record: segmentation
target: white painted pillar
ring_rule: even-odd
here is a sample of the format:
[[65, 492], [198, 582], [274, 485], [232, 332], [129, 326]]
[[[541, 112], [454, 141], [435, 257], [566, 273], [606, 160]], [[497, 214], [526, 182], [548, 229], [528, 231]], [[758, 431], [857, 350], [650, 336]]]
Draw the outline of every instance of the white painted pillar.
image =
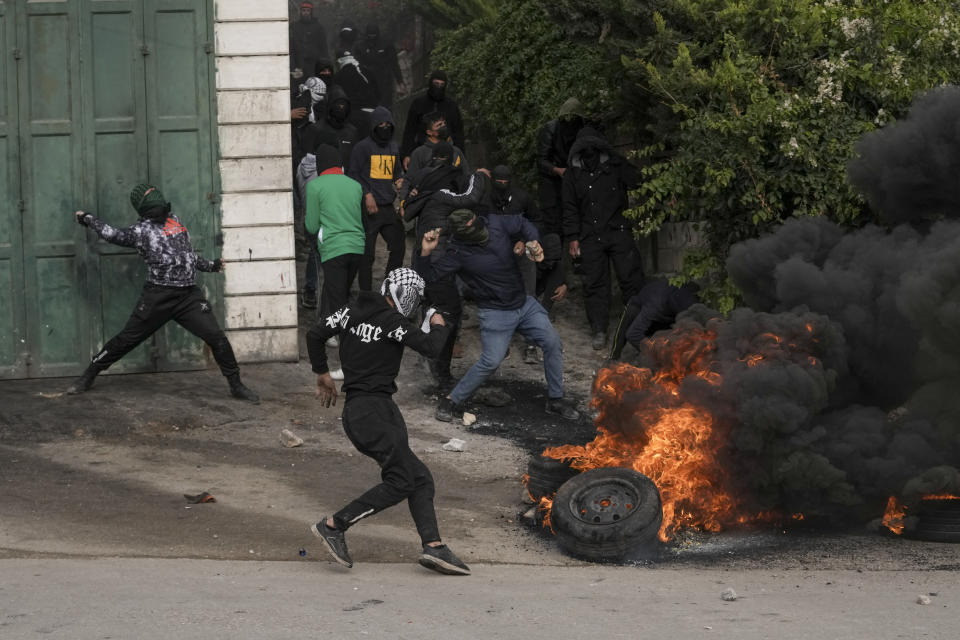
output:
[[223, 258], [225, 262], [225, 328], [240, 362], [291, 361], [298, 360], [297, 306], [291, 170], [288, 40], [288, 4], [286, 0], [215, 0], [216, 78], [218, 113], [219, 164], [222, 192]]

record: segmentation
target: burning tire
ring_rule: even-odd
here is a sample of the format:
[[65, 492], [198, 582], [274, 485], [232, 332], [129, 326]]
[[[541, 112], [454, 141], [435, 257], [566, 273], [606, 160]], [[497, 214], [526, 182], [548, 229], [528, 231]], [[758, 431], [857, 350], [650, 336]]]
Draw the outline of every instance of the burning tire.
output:
[[922, 540], [938, 542], [960, 542], [960, 500], [954, 499], [936, 499], [932, 500], [923, 500], [916, 527], [912, 536]]
[[561, 486], [553, 501], [550, 518], [561, 546], [571, 554], [593, 560], [613, 560], [621, 558], [632, 550], [655, 541], [662, 522], [662, 506], [658, 489], [649, 478], [631, 469], [619, 468], [603, 468], [587, 471], [571, 479]]
[[529, 460], [527, 472], [528, 478], [526, 488], [535, 501], [543, 497], [552, 495], [567, 481], [581, 472], [571, 468], [568, 461], [564, 461], [537, 455]]

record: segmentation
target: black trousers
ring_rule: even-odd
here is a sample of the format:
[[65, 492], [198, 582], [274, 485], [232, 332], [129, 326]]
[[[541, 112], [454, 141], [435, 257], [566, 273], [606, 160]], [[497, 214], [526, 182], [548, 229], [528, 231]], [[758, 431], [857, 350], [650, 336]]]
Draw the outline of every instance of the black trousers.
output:
[[121, 332], [109, 340], [93, 359], [92, 364], [101, 371], [106, 369], [140, 344], [169, 321], [174, 320], [188, 331], [203, 340], [209, 347], [223, 375], [228, 376], [239, 373], [239, 368], [232, 348], [226, 336], [219, 326], [211, 307], [199, 287], [169, 287], [146, 283], [132, 314]]
[[364, 211], [363, 223], [366, 234], [365, 255], [359, 271], [359, 289], [367, 291], [372, 290], [372, 270], [375, 257], [377, 238], [378, 234], [386, 241], [388, 256], [385, 274], [402, 265], [405, 252], [405, 232], [403, 221], [394, 209], [393, 203], [378, 205], [378, 213], [370, 215]]
[[453, 350], [458, 335], [462, 317], [462, 302], [460, 292], [454, 275], [449, 275], [425, 286], [425, 299], [428, 306], [435, 307], [443, 317], [446, 323], [451, 329], [435, 361], [436, 373], [442, 376], [449, 376]]
[[333, 516], [336, 527], [343, 531], [361, 519], [371, 516], [406, 499], [421, 540], [424, 544], [440, 540], [433, 502], [435, 491], [432, 475], [426, 465], [410, 450], [406, 425], [398, 408], [390, 396], [374, 395], [359, 395], [348, 398], [344, 406], [342, 421], [345, 433], [359, 452], [375, 460], [381, 469], [381, 482], [351, 502]]
[[363, 256], [359, 254], [344, 254], [321, 262], [323, 273], [323, 282], [320, 301], [320, 317], [325, 318], [345, 305], [349, 298], [350, 289], [363, 261]]
[[582, 280], [584, 291], [584, 299], [588, 320], [594, 333], [607, 331], [609, 324], [611, 297], [610, 263], [612, 262], [620, 288], [624, 305], [642, 287], [643, 281], [642, 260], [630, 230], [609, 230], [598, 236], [591, 236], [580, 241], [580, 246], [583, 268]]

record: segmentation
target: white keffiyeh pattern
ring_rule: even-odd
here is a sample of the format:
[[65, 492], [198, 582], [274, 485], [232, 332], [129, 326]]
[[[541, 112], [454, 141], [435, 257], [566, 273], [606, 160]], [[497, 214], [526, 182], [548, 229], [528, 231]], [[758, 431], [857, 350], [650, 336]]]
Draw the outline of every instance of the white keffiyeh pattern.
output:
[[381, 294], [385, 296], [389, 294], [397, 310], [403, 315], [409, 317], [418, 307], [423, 297], [425, 289], [425, 283], [422, 277], [412, 269], [405, 267], [401, 267], [391, 271], [381, 285]]

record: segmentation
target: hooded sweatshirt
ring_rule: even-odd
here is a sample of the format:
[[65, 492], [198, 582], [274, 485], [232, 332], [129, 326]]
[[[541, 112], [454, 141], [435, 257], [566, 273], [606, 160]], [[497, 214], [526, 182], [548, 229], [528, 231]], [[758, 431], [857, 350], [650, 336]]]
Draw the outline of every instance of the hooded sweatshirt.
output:
[[[351, 155], [350, 166], [347, 174], [360, 183], [363, 189], [363, 194], [372, 193], [378, 205], [382, 206], [392, 203], [395, 197], [394, 180], [400, 177], [401, 167], [398, 155], [398, 146], [393, 138], [384, 144], [378, 143], [372, 136], [368, 136], [356, 145]], [[378, 107], [372, 112], [371, 129], [375, 129], [379, 124], [386, 122], [394, 126], [392, 114], [384, 107]]]
[[[358, 140], [358, 133], [356, 128], [349, 120], [352, 107], [351, 102], [342, 88], [334, 84], [330, 89], [327, 96], [327, 108], [325, 117], [312, 127], [310, 142], [310, 150], [315, 149], [318, 144], [327, 144], [340, 150], [341, 166], [348, 168], [352, 151]], [[342, 103], [345, 107], [345, 114], [342, 120], [337, 117], [337, 111], [336, 106]]]
[[598, 236], [606, 231], [619, 231], [632, 230], [633, 223], [622, 215], [628, 204], [627, 191], [636, 187], [638, 180], [637, 170], [611, 148], [608, 142], [594, 129], [585, 126], [580, 132], [570, 152], [567, 170], [562, 179], [562, 227], [564, 240], [579, 240]]
[[355, 300], [323, 319], [311, 328], [307, 335], [307, 347], [313, 371], [318, 374], [326, 373], [328, 369], [325, 341], [338, 334], [340, 343], [340, 360], [344, 375], [343, 391], [349, 398], [354, 395], [391, 395], [398, 390], [395, 381], [400, 369], [404, 347], [410, 347], [429, 358], [436, 358], [446, 339], [450, 327], [432, 326], [430, 333], [423, 333], [420, 326], [402, 315], [388, 304], [384, 296], [378, 292], [360, 291]]

